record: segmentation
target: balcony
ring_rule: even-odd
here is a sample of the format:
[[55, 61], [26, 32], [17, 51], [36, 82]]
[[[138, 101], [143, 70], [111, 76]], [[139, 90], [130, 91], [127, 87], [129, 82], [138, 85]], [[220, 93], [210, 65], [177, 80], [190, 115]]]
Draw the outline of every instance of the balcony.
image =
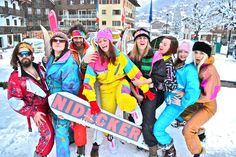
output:
[[22, 10], [17, 10], [10, 8], [0, 7], [0, 14], [6, 15], [7, 16], [14, 15], [15, 16], [19, 16], [23, 17], [24, 15], [24, 11]]
[[21, 33], [25, 33], [26, 31], [26, 27], [22, 27], [12, 26], [0, 26], [0, 34], [12, 34]]
[[74, 19], [85, 20], [89, 20], [87, 19], [91, 20], [95, 20], [96, 18], [96, 14], [85, 14], [81, 15], [75, 14], [71, 14], [67, 15], [61, 15], [59, 16], [63, 19], [68, 19], [66, 20], [70, 19]]

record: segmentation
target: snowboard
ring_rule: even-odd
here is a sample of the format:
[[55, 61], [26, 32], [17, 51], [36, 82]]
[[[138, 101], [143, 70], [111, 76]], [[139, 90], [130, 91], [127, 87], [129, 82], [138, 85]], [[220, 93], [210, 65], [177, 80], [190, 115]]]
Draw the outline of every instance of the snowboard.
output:
[[45, 56], [49, 57], [50, 55], [51, 50], [50, 41], [50, 36], [48, 32], [44, 26], [40, 25], [40, 27], [42, 31], [43, 35], [44, 43]]
[[136, 124], [117, 116], [110, 113], [106, 111], [101, 109], [101, 112], [93, 116], [90, 112], [90, 104], [86, 101], [74, 95], [67, 92], [59, 92], [51, 95], [50, 95], [48, 99], [49, 105], [53, 112], [57, 115], [61, 115], [66, 119], [98, 130], [109, 134], [113, 136], [121, 139], [129, 143], [133, 144], [137, 146], [145, 149], [148, 150], [148, 147], [144, 142], [143, 136], [141, 131], [141, 127], [136, 125]]
[[51, 31], [55, 33], [56, 32], [58, 32], [58, 27], [56, 14], [54, 10], [51, 10], [48, 14], [48, 18]]

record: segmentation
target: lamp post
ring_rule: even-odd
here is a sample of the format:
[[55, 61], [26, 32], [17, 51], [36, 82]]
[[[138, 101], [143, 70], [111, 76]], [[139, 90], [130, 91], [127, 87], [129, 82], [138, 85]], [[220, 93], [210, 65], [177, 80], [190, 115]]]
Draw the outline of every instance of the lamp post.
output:
[[169, 14], [167, 12], [166, 17], [166, 33], [164, 34], [167, 34], [168, 20]]

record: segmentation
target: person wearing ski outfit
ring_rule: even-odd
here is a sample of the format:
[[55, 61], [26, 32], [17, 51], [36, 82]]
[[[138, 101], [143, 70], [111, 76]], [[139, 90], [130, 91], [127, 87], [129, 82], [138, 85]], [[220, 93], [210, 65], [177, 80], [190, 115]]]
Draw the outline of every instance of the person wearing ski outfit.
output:
[[[177, 58], [174, 64], [176, 71], [176, 79], [178, 84], [176, 89], [173, 91], [168, 93], [166, 99], [165, 98], [166, 106], [164, 110], [163, 110], [155, 123], [154, 127], [153, 132], [159, 144], [163, 151], [171, 149], [174, 149], [173, 138], [166, 132], [166, 128], [183, 112], [185, 108], [195, 103], [200, 96], [200, 92], [198, 74], [197, 70], [193, 62], [192, 52], [192, 48], [193, 42], [185, 40], [180, 43], [177, 53]], [[165, 153], [165, 157], [176, 157], [176, 152], [171, 150]]]
[[[52, 37], [50, 40], [50, 44], [52, 48], [51, 54], [48, 60], [46, 67], [47, 71], [46, 76], [46, 81], [51, 94], [58, 92], [62, 92], [62, 91], [71, 93], [75, 95], [78, 95], [80, 85], [79, 68], [76, 62], [71, 55], [69, 50], [68, 49], [68, 36], [61, 32], [56, 32]], [[56, 145], [56, 151], [57, 157], [70, 157], [69, 140], [69, 135], [68, 131], [70, 126], [70, 121], [67, 120], [62, 117], [64, 116], [56, 116], [54, 113], [53, 118], [53, 123], [55, 131]]]
[[[71, 54], [77, 63], [80, 68], [81, 72], [79, 73], [80, 75], [81, 82], [83, 82], [84, 78], [84, 74], [86, 70], [87, 64], [91, 62], [95, 62], [96, 58], [96, 54], [94, 52], [92, 47], [86, 42], [85, 37], [86, 32], [84, 28], [81, 24], [78, 24], [71, 28], [68, 32], [70, 34], [71, 38], [71, 42], [69, 47], [70, 49]], [[87, 140], [86, 127], [80, 124], [76, 123], [72, 123], [71, 128], [73, 129], [74, 133], [74, 138], [75, 144], [77, 147], [77, 155], [80, 156], [85, 156], [85, 146], [87, 142]], [[82, 94], [83, 88], [83, 84], [81, 84], [78, 96], [83, 99], [87, 100], [85, 96]]]
[[45, 69], [40, 64], [33, 63], [33, 49], [30, 44], [24, 42], [20, 42], [15, 48], [12, 55], [11, 64], [14, 70], [11, 74], [9, 78], [8, 85], [8, 94], [9, 104], [13, 110], [24, 116], [28, 118], [29, 131], [32, 131], [30, 122], [30, 118], [33, 118], [34, 121], [39, 130], [40, 136], [34, 155], [36, 157], [40, 157], [47, 156], [50, 152], [53, 146], [54, 142], [54, 130], [52, 124], [51, 117], [49, 113], [50, 110], [47, 99], [49, 94], [45, 79]]
[[[140, 125], [142, 122], [142, 114], [138, 104], [135, 98], [130, 95], [130, 87], [129, 83], [126, 79], [127, 75], [131, 80], [135, 78], [145, 80], [138, 68], [134, 64], [130, 59], [116, 48], [112, 43], [112, 35], [111, 30], [107, 29], [102, 29], [97, 33], [96, 40], [98, 44], [98, 52], [96, 52], [98, 56], [97, 61], [93, 63], [89, 63], [86, 70], [84, 82], [84, 88], [83, 93], [89, 101], [91, 109], [91, 114], [96, 114], [100, 112], [100, 109], [97, 103], [95, 90], [94, 85], [96, 78], [100, 84], [101, 108], [115, 115], [117, 104], [121, 110], [130, 113], [133, 117], [136, 124]], [[151, 100], [155, 99], [155, 95], [149, 90], [148, 84], [138, 86], [143, 91], [144, 97]], [[100, 144], [95, 141], [91, 152], [91, 156], [98, 156], [98, 149]]]
[[156, 96], [154, 100], [143, 99], [143, 95], [142, 91], [134, 92], [132, 93], [136, 96], [140, 103], [143, 116], [142, 131], [144, 138], [145, 143], [149, 146], [149, 157], [157, 157], [157, 152], [156, 148], [157, 142], [153, 134], [153, 127], [156, 120], [155, 116], [155, 112], [157, 108], [161, 105], [160, 100], [162, 100], [164, 96], [164, 91], [159, 89], [159, 87], [164, 81], [166, 77], [166, 66], [161, 54], [151, 49], [150, 42], [150, 32], [143, 28], [139, 28], [133, 33], [134, 39], [134, 46], [132, 50], [129, 54], [129, 57], [140, 70], [145, 78], [148, 80], [142, 82], [135, 79], [132, 81], [135, 86], [139, 86], [143, 84], [148, 84], [151, 92], [155, 93]]
[[197, 68], [199, 76], [200, 82], [200, 87], [201, 91], [200, 98], [196, 102], [202, 104], [202, 108], [193, 115], [190, 120], [188, 120], [183, 129], [183, 134], [188, 148], [191, 153], [194, 154], [194, 157], [198, 157], [205, 152], [201, 144], [201, 142], [198, 136], [198, 131], [200, 127], [204, 124], [216, 113], [217, 109], [217, 105], [216, 98], [221, 86], [220, 82], [220, 78], [218, 73], [214, 65], [213, 66], [214, 61], [214, 57], [211, 54], [211, 46], [207, 43], [203, 41], [197, 41], [193, 46], [193, 54], [194, 62]]

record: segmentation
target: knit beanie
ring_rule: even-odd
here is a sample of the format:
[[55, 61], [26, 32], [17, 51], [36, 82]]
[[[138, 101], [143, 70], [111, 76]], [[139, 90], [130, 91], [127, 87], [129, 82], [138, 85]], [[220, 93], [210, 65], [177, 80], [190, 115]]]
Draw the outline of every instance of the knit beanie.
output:
[[133, 34], [134, 40], [135, 41], [138, 37], [143, 36], [147, 37], [150, 42], [150, 32], [143, 28], [141, 28], [137, 29]]
[[109, 29], [102, 29], [98, 31], [96, 38], [96, 42], [98, 42], [101, 38], [105, 38], [112, 42], [113, 42], [112, 35], [112, 31]]
[[210, 45], [205, 42], [199, 41], [198, 41], [194, 43], [192, 50], [194, 51], [199, 50], [197, 51], [201, 51], [207, 54], [209, 58], [211, 55], [211, 53], [212, 49]]
[[52, 39], [55, 39], [57, 37], [61, 38], [65, 40], [66, 40], [67, 44], [68, 43], [68, 39], [67, 35], [62, 32], [57, 32], [54, 34], [53, 35], [50, 40], [50, 45], [52, 45]]

